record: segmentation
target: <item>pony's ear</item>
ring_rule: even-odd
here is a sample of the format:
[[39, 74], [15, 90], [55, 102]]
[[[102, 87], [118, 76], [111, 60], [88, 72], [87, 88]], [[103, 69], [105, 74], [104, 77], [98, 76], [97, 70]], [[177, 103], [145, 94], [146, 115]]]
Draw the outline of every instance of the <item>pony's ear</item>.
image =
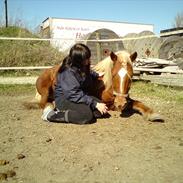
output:
[[116, 61], [117, 59], [117, 55], [113, 52], [111, 51], [110, 55], [111, 59], [111, 60]]
[[137, 58], [137, 52], [134, 52], [134, 53], [130, 55], [130, 58], [132, 62]]

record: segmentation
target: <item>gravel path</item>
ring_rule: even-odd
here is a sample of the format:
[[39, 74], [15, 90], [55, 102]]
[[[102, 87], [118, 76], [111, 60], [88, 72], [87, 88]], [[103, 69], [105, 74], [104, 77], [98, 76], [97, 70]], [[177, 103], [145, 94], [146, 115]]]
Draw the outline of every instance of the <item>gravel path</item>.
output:
[[26, 77], [2, 77], [1, 75], [0, 80], [0, 84], [35, 84], [37, 77], [38, 76]]

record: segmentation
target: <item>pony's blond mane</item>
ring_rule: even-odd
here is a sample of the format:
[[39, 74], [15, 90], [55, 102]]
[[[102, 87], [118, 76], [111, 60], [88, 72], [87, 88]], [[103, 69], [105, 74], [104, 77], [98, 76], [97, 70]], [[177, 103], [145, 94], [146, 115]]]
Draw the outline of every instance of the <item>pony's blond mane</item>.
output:
[[106, 90], [108, 90], [112, 85], [112, 73], [111, 71], [113, 67], [113, 62], [110, 57], [109, 55], [108, 57], [101, 61], [96, 65], [93, 68], [93, 70], [97, 72], [97, 73], [101, 73], [105, 74], [103, 76], [103, 80], [105, 87], [106, 85]]
[[[111, 89], [112, 83], [112, 71], [111, 73], [113, 66], [114, 62], [111, 59], [109, 55], [108, 57], [99, 62], [99, 63], [92, 68], [92, 70], [96, 71], [98, 73], [104, 73], [103, 80], [104, 84], [106, 88], [107, 91], [110, 87]], [[118, 57], [118, 59], [122, 64], [122, 65], [125, 69], [127, 64], [128, 63], [132, 64], [130, 59], [130, 55], [127, 51], [123, 50], [124, 51], [119, 51], [115, 53]]]

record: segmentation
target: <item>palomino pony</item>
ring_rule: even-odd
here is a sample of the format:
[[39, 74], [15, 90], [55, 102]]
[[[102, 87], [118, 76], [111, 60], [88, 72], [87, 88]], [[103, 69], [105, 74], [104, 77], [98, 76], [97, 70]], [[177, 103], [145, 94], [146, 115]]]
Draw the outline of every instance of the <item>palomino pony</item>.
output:
[[[137, 56], [136, 52], [130, 55], [127, 51], [120, 51], [115, 53], [113, 52], [110, 53], [110, 56], [101, 61], [95, 66], [92, 69], [99, 73], [104, 73], [102, 80], [97, 80], [94, 88], [92, 85], [90, 91], [89, 89], [89, 94], [97, 97], [103, 101], [107, 106], [111, 110], [121, 111], [122, 117], [124, 112], [134, 111], [140, 113], [146, 119], [150, 121], [164, 121], [162, 117], [158, 114], [153, 112], [153, 110], [141, 102], [130, 98], [129, 93], [130, 87], [132, 82], [133, 72], [133, 66], [132, 64], [135, 60]], [[37, 96], [41, 96], [39, 100], [40, 107], [44, 109], [47, 104], [54, 101], [53, 97], [54, 85], [56, 81], [56, 76], [59, 69], [61, 65], [57, 65], [54, 67], [46, 70], [41, 74], [37, 80], [36, 84], [37, 92], [38, 92]]]
[[40, 107], [43, 109], [44, 109], [47, 104], [48, 103], [52, 103], [54, 100], [54, 95], [53, 97], [54, 91], [54, 87], [56, 80], [57, 73], [60, 68], [61, 65], [55, 65], [55, 66], [51, 68], [45, 69], [41, 75], [37, 78], [36, 83], [36, 88], [37, 90], [36, 97], [35, 97], [38, 102]]

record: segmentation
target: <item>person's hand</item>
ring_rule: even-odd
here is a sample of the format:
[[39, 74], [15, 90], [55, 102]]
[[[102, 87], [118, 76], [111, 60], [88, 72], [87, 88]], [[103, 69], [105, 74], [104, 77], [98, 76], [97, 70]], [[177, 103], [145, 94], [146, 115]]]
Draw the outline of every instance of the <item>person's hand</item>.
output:
[[101, 114], [103, 114], [107, 113], [108, 109], [106, 105], [107, 104], [101, 103], [97, 103], [96, 107], [98, 111], [100, 111]]

